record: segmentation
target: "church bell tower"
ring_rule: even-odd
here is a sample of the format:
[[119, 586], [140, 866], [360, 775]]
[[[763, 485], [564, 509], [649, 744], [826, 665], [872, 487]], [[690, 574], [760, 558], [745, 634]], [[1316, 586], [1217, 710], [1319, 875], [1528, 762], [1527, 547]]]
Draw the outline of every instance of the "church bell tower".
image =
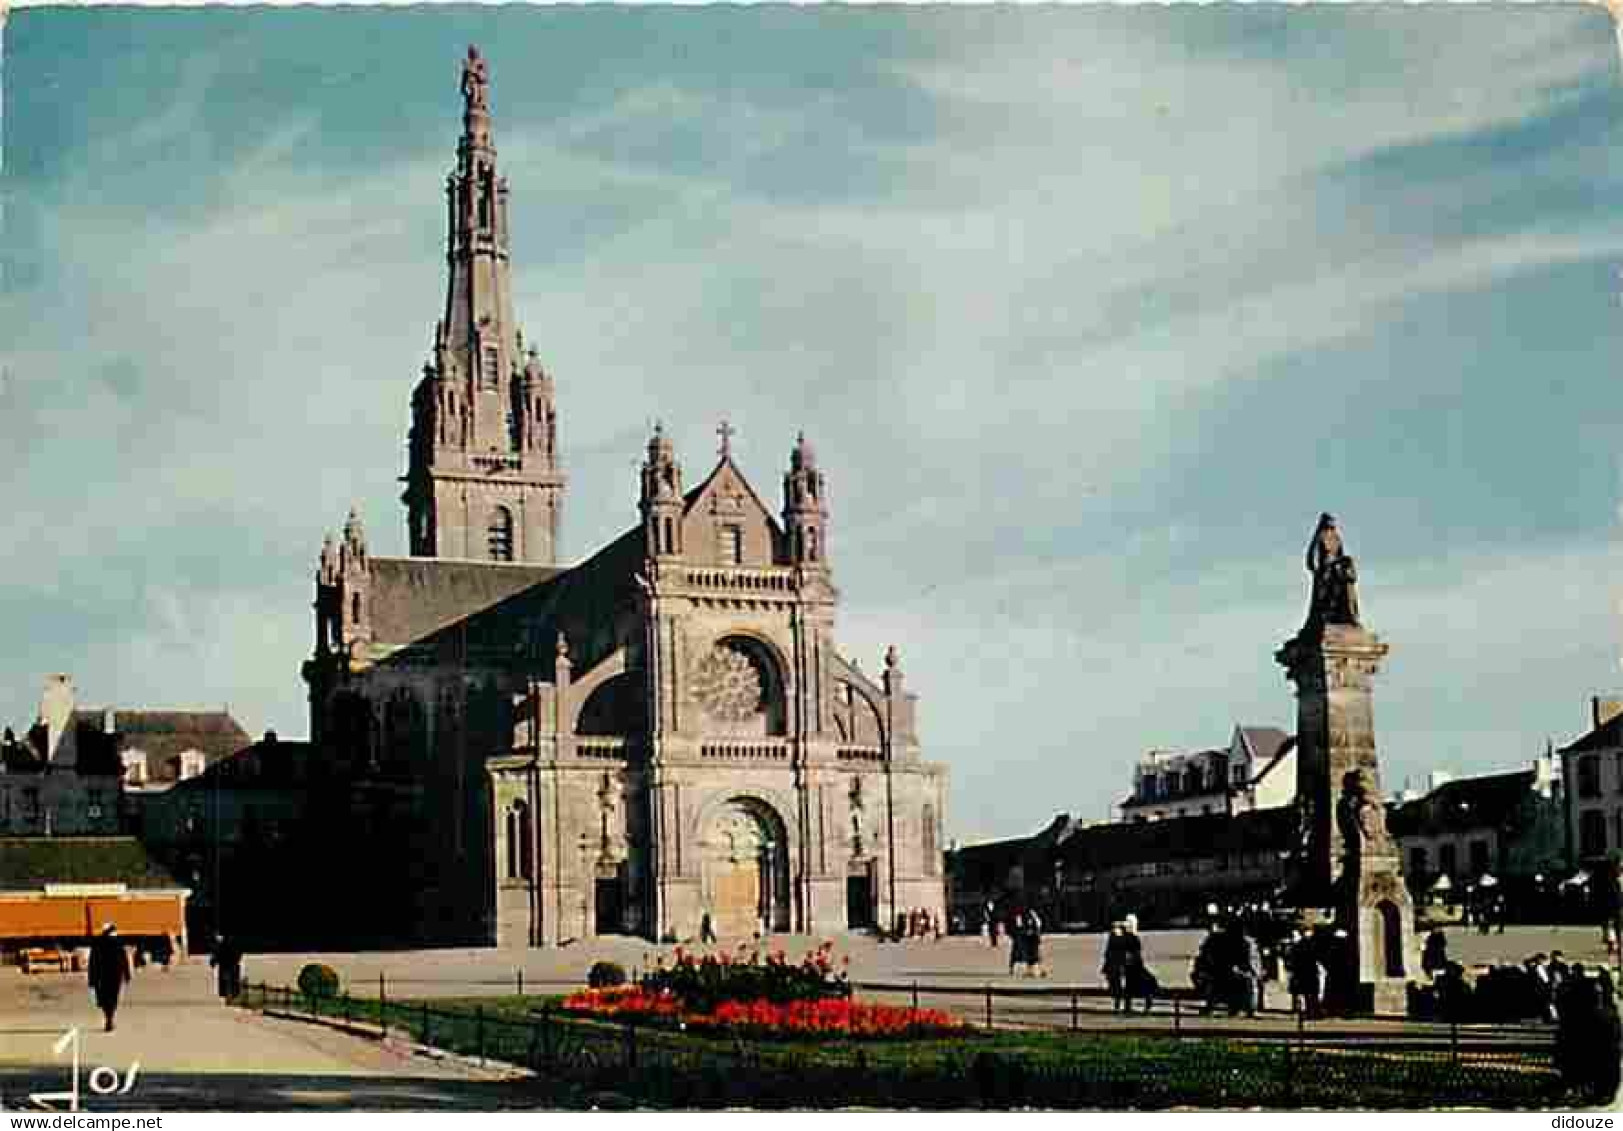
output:
[[413, 393], [404, 502], [408, 513], [408, 543], [414, 556], [550, 565], [555, 564], [565, 479], [558, 465], [554, 385], [532, 346], [527, 352], [512, 310], [507, 181], [498, 174], [491, 127], [487, 62], [470, 46], [462, 71], [463, 127], [455, 168], [447, 179], [448, 281], [445, 315], [436, 323], [431, 356]]

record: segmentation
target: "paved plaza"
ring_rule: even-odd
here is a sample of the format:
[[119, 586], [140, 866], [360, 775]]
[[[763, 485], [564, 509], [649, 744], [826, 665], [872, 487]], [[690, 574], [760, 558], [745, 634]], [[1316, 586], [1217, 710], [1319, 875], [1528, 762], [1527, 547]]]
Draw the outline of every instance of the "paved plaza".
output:
[[[331, 954], [252, 954], [245, 962], [246, 979], [291, 986], [305, 962], [318, 961], [333, 966], [356, 993], [374, 994], [379, 975], [384, 975], [390, 997], [441, 997], [508, 992], [517, 988], [521, 974], [526, 991], [547, 992], [583, 985], [590, 965], [599, 958], [620, 962], [629, 971], [671, 954], [673, 946], [658, 946], [641, 939], [607, 936], [587, 942], [542, 949], [474, 949]], [[993, 950], [983, 938], [960, 936], [886, 944], [866, 935], [835, 935], [836, 953], [848, 957], [854, 981], [976, 987], [989, 983], [999, 988], [1029, 985], [1032, 980], [1008, 974], [1008, 942]], [[1564, 950], [1569, 962], [1603, 962], [1606, 954], [1597, 929], [1586, 927], [1510, 927], [1502, 934], [1481, 935], [1463, 928], [1449, 928], [1450, 956], [1469, 966], [1519, 962], [1536, 951]], [[1050, 983], [1099, 987], [1103, 934], [1049, 934], [1043, 941]], [[1192, 930], [1144, 932], [1145, 959], [1165, 985], [1185, 987], [1202, 932]], [[793, 960], [824, 940], [808, 936], [774, 936], [765, 943]]]
[[[307, 1109], [517, 1109], [542, 1105], [524, 1077], [429, 1055], [405, 1042], [376, 1040], [225, 1007], [214, 997], [212, 972], [201, 958], [168, 970], [141, 968], [128, 990], [115, 1033], [105, 1035], [81, 974], [26, 974], [0, 968], [0, 1093], [11, 1108], [31, 1092], [65, 1088], [69, 1072], [50, 1046], [71, 1025], [83, 1032], [83, 1073], [103, 1064], [124, 1075], [133, 1061], [141, 1063], [136, 1086], [129, 1096], [85, 1097], [86, 1110]], [[997, 997], [997, 1025], [1066, 1027], [1074, 1021], [1068, 987], [1098, 987], [1101, 935], [1054, 935], [1044, 941], [1051, 974], [1045, 981], [1008, 976], [1007, 950], [970, 937], [886, 944], [863, 936], [836, 936], [836, 954], [849, 955], [853, 980], [899, 987], [864, 995], [906, 1001], [916, 980], [921, 1002], [980, 1020], [987, 984], [996, 991], [1049, 988], [1062, 991], [1058, 997]], [[304, 955], [249, 955], [244, 974], [251, 981], [291, 986], [308, 960], [332, 964], [354, 995], [374, 996], [381, 973], [390, 998], [443, 998], [511, 994], [522, 982], [527, 993], [554, 993], [582, 985], [591, 962], [607, 957], [632, 970], [672, 950], [623, 937], [543, 950], [457, 950]], [[1594, 929], [1511, 927], [1502, 935], [1451, 930], [1451, 953], [1468, 964], [1517, 961], [1532, 951], [1562, 949], [1573, 961], [1594, 962], [1605, 957]], [[1146, 932], [1146, 957], [1167, 986], [1186, 986], [1199, 931]], [[1423, 1043], [1449, 1039], [1441, 1027], [1367, 1021], [1318, 1023], [1308, 1039], [1332, 1043], [1378, 1032]], [[1268, 1013], [1258, 1020], [1182, 1017], [1188, 1030], [1283, 1035], [1295, 1027], [1288, 1014]], [[1079, 1003], [1081, 1027], [1168, 1028], [1165, 1004], [1150, 1019], [1112, 1017], [1107, 1002], [1085, 996]], [[1548, 1026], [1500, 1026], [1473, 1039], [1548, 1040]], [[767, 941], [793, 958], [822, 940], [784, 935]]]
[[[456, 1061], [426, 1058], [408, 1046], [369, 1040], [298, 1022], [277, 1020], [220, 1004], [206, 960], [192, 960], [167, 972], [151, 967], [140, 969], [126, 992], [115, 1032], [105, 1033], [82, 974], [23, 974], [14, 967], [0, 968], [0, 1093], [7, 1111], [25, 1107], [30, 1093], [64, 1091], [70, 1083], [69, 1054], [54, 1056], [52, 1046], [70, 1026], [82, 1031], [81, 1110], [340, 1110], [344, 1109], [485, 1110], [528, 1106], [523, 1082]], [[138, 1061], [135, 1083], [128, 1095], [94, 1096], [89, 1093], [89, 1073], [99, 1065], [115, 1070], [121, 1081]]]

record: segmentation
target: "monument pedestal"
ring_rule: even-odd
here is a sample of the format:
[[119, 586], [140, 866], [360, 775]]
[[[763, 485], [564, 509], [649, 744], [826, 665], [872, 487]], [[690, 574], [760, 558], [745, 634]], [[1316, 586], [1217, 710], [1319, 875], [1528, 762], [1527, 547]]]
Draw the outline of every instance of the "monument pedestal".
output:
[[1350, 948], [1350, 1006], [1354, 1012], [1403, 1015], [1407, 1009], [1407, 985], [1416, 970], [1412, 902], [1403, 880], [1398, 852], [1385, 831], [1372, 712], [1372, 683], [1390, 646], [1359, 624], [1327, 623], [1310, 618], [1309, 624], [1275, 654], [1297, 689], [1297, 804], [1301, 817], [1301, 833], [1291, 885], [1292, 900], [1308, 919], [1322, 919], [1318, 909], [1333, 909], [1336, 927], [1346, 931]]

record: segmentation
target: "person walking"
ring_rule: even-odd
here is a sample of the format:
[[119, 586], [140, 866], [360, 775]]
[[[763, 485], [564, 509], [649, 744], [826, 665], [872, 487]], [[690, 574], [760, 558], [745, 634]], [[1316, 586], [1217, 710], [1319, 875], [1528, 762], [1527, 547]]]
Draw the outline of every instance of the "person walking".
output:
[[1028, 973], [1033, 976], [1044, 978], [1048, 976], [1042, 957], [1042, 929], [1043, 925], [1040, 915], [1034, 910], [1028, 912], [1027, 935], [1027, 953]]
[[1148, 967], [1143, 950], [1143, 942], [1137, 931], [1138, 921], [1136, 915], [1130, 914], [1123, 920], [1125, 958], [1123, 976], [1127, 1012], [1131, 1014], [1133, 1001], [1142, 998], [1144, 1002], [1144, 1012], [1147, 1016], [1152, 1010], [1154, 1001], [1160, 989], [1159, 981]]
[[1440, 973], [1446, 969], [1448, 964], [1447, 939], [1442, 927], [1435, 927], [1428, 935], [1424, 944], [1422, 956], [1422, 971], [1434, 981]]
[[995, 949], [999, 946], [999, 925], [995, 903], [989, 900], [985, 905], [984, 914], [987, 936], [991, 947]]
[[1320, 1014], [1323, 980], [1319, 957], [1319, 949], [1312, 937], [1300, 930], [1294, 930], [1286, 959], [1288, 984], [1293, 1011], [1299, 1011], [1305, 1019], [1317, 1019]]
[[241, 986], [243, 953], [236, 943], [222, 934], [217, 934], [210, 964], [218, 969], [217, 992], [222, 999], [228, 1002], [241, 994]]
[[1014, 976], [1017, 966], [1027, 965], [1027, 941], [1028, 927], [1025, 910], [1021, 909], [1016, 911], [1009, 924], [1010, 947], [1009, 960], [1009, 975]]
[[717, 943], [717, 937], [714, 927], [712, 916], [709, 910], [705, 910], [701, 916], [700, 937], [701, 944], [710, 945]]
[[1122, 1013], [1124, 1005], [1130, 1005], [1125, 992], [1125, 977], [1128, 949], [1124, 922], [1118, 921], [1112, 924], [1105, 943], [1101, 971], [1104, 976], [1113, 1004], [1113, 1012]]
[[123, 987], [132, 977], [128, 954], [114, 924], [110, 922], [104, 925], [102, 933], [92, 944], [89, 965], [88, 978], [97, 1008], [101, 1010], [105, 1019], [105, 1031], [110, 1032], [115, 1029], [115, 1017]]

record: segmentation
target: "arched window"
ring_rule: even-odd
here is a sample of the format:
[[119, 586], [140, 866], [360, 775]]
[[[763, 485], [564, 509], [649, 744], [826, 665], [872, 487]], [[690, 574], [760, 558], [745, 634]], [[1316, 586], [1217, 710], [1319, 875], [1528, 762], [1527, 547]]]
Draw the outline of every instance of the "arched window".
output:
[[351, 618], [353, 623], [358, 623], [361, 617], [361, 597], [358, 593], [352, 595], [352, 613]]
[[817, 532], [816, 528], [808, 528], [806, 531], [806, 560], [814, 562], [818, 560], [818, 555]]
[[533, 877], [533, 841], [528, 803], [523, 800], [516, 800], [507, 813], [507, 856], [508, 878], [529, 879]]
[[512, 513], [505, 507], [497, 506], [492, 513], [488, 529], [488, 547], [490, 560], [508, 562], [513, 561], [514, 535], [514, 525]]

